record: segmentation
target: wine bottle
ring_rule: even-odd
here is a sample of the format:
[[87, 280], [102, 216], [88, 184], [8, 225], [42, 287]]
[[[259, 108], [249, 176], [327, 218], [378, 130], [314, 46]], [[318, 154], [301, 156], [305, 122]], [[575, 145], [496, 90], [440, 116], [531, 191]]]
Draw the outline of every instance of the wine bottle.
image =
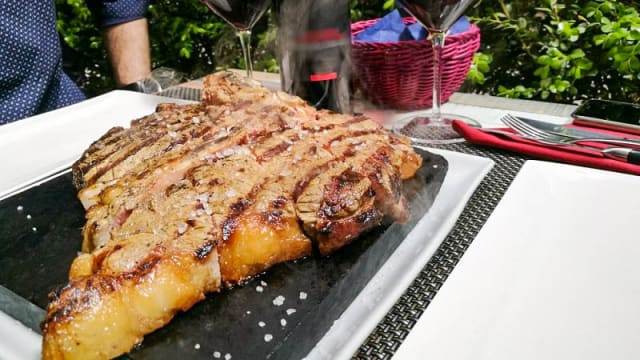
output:
[[322, 108], [343, 113], [351, 113], [350, 85], [351, 67], [351, 36], [348, 0], [279, 0], [274, 3], [274, 10], [277, 16], [278, 32], [278, 57], [280, 68], [282, 89], [287, 92], [299, 96], [317, 108]]

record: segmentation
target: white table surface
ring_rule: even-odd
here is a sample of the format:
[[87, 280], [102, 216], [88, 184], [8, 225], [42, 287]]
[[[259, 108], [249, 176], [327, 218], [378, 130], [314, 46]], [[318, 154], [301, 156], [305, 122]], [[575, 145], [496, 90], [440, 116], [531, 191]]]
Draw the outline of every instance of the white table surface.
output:
[[570, 165], [528, 160], [492, 214], [396, 353], [393, 359], [509, 360], [514, 359], [561, 359], [565, 360], [640, 359], [640, 246], [636, 220], [640, 210], [640, 177], [631, 175]]

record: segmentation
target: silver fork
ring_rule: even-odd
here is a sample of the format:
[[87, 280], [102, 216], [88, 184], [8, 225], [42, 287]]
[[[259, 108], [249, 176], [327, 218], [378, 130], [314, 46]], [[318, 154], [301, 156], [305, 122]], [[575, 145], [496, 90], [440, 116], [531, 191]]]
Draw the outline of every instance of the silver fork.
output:
[[574, 144], [579, 144], [587, 142], [597, 142], [610, 145], [638, 148], [638, 143], [634, 141], [629, 141], [622, 139], [607, 139], [592, 137], [594, 138], [578, 138], [550, 132], [538, 128], [533, 126], [510, 114], [505, 114], [501, 119], [506, 125], [517, 132], [518, 134], [533, 138], [542, 142], [547, 142], [551, 144], [565, 145]]
[[582, 141], [550, 133], [536, 128], [524, 122], [510, 114], [505, 114], [501, 119], [502, 122], [510, 128], [516, 131], [518, 134], [544, 142], [547, 142], [551, 144], [559, 144], [557, 145], [567, 144], [567, 145], [576, 143], [576, 141]]
[[614, 159], [640, 165], [640, 150], [636, 150], [626, 147], [611, 147], [604, 149], [597, 148], [590, 146], [579, 144], [582, 142], [601, 142], [603, 139], [575, 139], [555, 134], [550, 133], [534, 127], [509, 114], [507, 114], [500, 119], [509, 127], [514, 130], [521, 136], [538, 142], [543, 144], [575, 147], [579, 147], [602, 153], [605, 156]]

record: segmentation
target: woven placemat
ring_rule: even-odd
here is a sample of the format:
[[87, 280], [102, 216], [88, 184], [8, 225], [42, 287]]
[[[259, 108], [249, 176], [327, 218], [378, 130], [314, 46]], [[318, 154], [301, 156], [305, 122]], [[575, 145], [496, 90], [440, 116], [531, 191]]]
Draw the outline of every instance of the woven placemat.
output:
[[199, 101], [200, 99], [201, 90], [197, 88], [185, 87], [178, 86], [176, 87], [172, 87], [165, 90], [159, 93], [158, 95], [174, 98], [186, 100], [190, 100]]
[[[433, 146], [438, 148], [490, 158], [495, 162], [495, 166], [482, 181], [470, 199], [453, 228], [434, 255], [411, 285], [366, 340], [355, 355], [353, 359], [390, 359], [418, 320], [489, 217], [524, 163], [527, 159], [518, 155], [491, 148], [476, 146], [465, 142], [456, 144]], [[160, 95], [182, 99], [200, 100], [200, 89], [177, 87], [163, 91]]]
[[495, 161], [495, 165], [476, 190], [451, 231], [434, 255], [411, 285], [366, 340], [355, 355], [353, 359], [390, 359], [423, 313], [484, 224], [527, 159], [520, 156], [491, 148], [481, 147], [464, 143], [436, 146], [440, 148], [489, 158]]

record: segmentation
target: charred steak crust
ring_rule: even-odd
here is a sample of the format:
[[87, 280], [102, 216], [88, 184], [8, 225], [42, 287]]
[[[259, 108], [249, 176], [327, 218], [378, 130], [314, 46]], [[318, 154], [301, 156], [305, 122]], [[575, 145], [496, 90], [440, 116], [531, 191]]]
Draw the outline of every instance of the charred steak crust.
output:
[[236, 285], [278, 263], [311, 255], [313, 245], [324, 255], [328, 255], [385, 220], [407, 221], [408, 213], [401, 180], [412, 177], [422, 162], [406, 139], [390, 134], [366, 116], [350, 116], [315, 110], [299, 98], [280, 92], [273, 92], [226, 71], [205, 77], [201, 103], [189, 105], [160, 104], [154, 114], [132, 121], [130, 128], [113, 128], [91, 145], [73, 167], [74, 184], [79, 190], [79, 198], [87, 211], [82, 253], [72, 262], [69, 284], [52, 294], [43, 326], [43, 357], [51, 359], [74, 358], [108, 358], [120, 355], [142, 340], [144, 335], [166, 324], [176, 312], [188, 309], [207, 293]]

